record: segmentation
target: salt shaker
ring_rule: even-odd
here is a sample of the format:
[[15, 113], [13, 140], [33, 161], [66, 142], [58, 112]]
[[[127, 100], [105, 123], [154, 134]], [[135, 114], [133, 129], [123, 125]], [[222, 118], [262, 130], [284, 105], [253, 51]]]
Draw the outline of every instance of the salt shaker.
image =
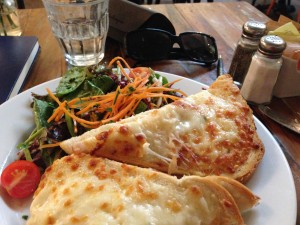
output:
[[252, 56], [256, 51], [258, 47], [260, 38], [265, 34], [266, 28], [266, 24], [256, 21], [247, 21], [243, 26], [243, 31], [240, 39], [235, 50], [231, 65], [230, 64], [229, 72], [236, 84], [241, 85], [244, 79], [250, 64]]
[[252, 60], [242, 86], [241, 91], [242, 96], [250, 103], [259, 104], [269, 103], [272, 98], [272, 94], [280, 69], [282, 65], [282, 59], [281, 57], [283, 52], [286, 47], [285, 41], [281, 38], [277, 36], [273, 35], [266, 35], [261, 38], [258, 49], [254, 55], [253, 54]]

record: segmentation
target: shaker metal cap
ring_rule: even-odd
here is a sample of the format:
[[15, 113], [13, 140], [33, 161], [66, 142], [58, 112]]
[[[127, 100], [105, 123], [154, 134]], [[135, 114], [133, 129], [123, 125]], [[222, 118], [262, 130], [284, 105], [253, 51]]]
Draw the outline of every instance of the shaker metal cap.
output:
[[277, 58], [281, 56], [286, 47], [286, 43], [283, 39], [278, 36], [274, 35], [266, 35], [261, 38], [259, 45], [259, 51], [263, 54], [268, 56], [272, 58]]
[[263, 23], [258, 21], [247, 21], [243, 26], [243, 32], [242, 36], [248, 38], [253, 39], [257, 39], [257, 40], [261, 38], [264, 34], [266, 30], [266, 24]]

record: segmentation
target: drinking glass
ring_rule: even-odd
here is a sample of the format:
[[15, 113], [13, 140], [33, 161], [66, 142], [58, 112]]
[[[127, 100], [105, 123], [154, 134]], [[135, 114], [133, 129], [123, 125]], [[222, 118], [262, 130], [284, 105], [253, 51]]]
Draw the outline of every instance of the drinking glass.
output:
[[42, 0], [48, 15], [48, 19], [51, 25], [52, 31], [54, 35], [57, 39], [64, 53], [67, 62], [72, 65], [77, 66], [87, 66], [99, 63], [104, 57], [105, 44], [109, 25], [109, 16], [108, 12], [109, 0]]

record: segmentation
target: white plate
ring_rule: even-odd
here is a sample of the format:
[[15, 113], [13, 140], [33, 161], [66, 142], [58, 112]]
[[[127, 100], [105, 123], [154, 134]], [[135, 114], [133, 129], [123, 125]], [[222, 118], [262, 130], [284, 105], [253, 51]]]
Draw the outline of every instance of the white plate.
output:
[[[246, 225], [294, 225], [296, 220], [296, 212], [297, 208], [296, 201], [296, 195], [294, 183], [290, 168], [284, 155], [278, 144], [270, 133], [259, 120], [255, 119], [258, 133], [264, 144], [266, 152], [264, 157], [256, 172], [247, 185], [257, 195], [261, 198], [261, 202], [258, 206], [243, 215]], [[34, 127], [32, 111], [30, 107], [32, 92], [39, 94], [46, 94], [45, 88], [48, 87], [54, 91], [58, 84], [59, 78], [42, 84], [24, 92], [4, 103], [0, 107], [0, 173], [6, 165], [14, 160], [16, 156], [16, 146], [25, 139]], [[0, 207], [0, 217], [1, 225], [19, 225], [26, 224], [21, 215], [28, 215], [28, 209], [31, 200], [13, 200], [7, 196], [4, 190], [1, 190]], [[207, 86], [189, 79], [184, 79], [175, 86], [189, 94], [195, 94]], [[182, 77], [174, 75], [160, 72], [159, 73], [165, 76], [171, 81]]]

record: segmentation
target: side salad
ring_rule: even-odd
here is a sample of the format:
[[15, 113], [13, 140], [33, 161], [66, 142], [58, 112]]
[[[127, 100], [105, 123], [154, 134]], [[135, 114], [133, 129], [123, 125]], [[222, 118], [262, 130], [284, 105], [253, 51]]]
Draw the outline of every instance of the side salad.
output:
[[[74, 67], [67, 71], [62, 77], [58, 86], [54, 92], [48, 89], [46, 95], [41, 95], [33, 94], [32, 109], [34, 114], [35, 128], [26, 140], [18, 145], [18, 157], [19, 161], [24, 161], [31, 162], [32, 166], [26, 164], [27, 171], [39, 169], [41, 173], [57, 159], [65, 155], [63, 151], [59, 146], [60, 142], [74, 136], [80, 135], [87, 131], [108, 123], [113, 123], [130, 116], [152, 109], [159, 108], [183, 97], [185, 93], [177, 89], [173, 89], [172, 85], [178, 81], [169, 82], [166, 78], [155, 72], [150, 68], [140, 67], [131, 69], [123, 58], [117, 56], [107, 65], [98, 65], [87, 67]], [[6, 185], [11, 189], [12, 178], [5, 173], [6, 168], [1, 175], [1, 183]], [[29, 179], [27, 175], [19, 180]], [[17, 165], [18, 171], [22, 170]], [[16, 197], [21, 197], [17, 193]], [[123, 63], [127, 69], [122, 66]]]

